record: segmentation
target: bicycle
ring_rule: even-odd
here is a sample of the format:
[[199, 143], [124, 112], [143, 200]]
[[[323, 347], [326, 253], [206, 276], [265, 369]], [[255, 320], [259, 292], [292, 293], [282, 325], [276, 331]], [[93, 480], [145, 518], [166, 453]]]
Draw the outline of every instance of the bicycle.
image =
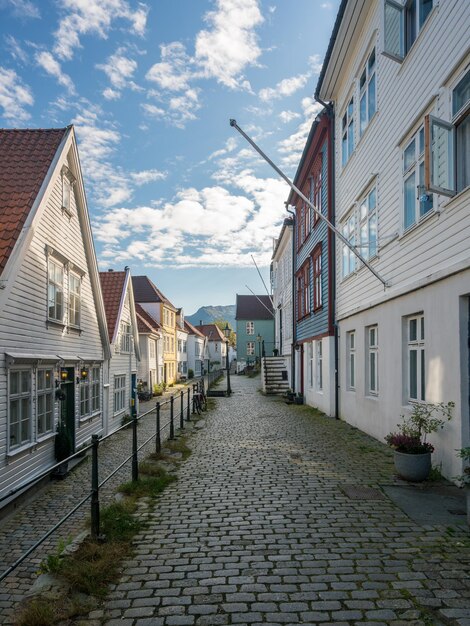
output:
[[205, 394], [204, 390], [201, 391], [198, 384], [193, 384], [193, 413], [197, 413], [200, 416], [202, 412], [207, 410], [207, 398]]

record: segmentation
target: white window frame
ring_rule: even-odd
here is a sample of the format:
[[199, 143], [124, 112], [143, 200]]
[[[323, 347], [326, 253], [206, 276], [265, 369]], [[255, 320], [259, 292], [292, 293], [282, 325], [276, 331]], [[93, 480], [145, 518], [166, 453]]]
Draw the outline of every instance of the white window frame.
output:
[[[409, 403], [416, 402], [425, 402], [426, 398], [426, 372], [425, 349], [425, 337], [424, 314], [421, 313], [406, 317], [406, 342], [407, 384], [406, 395]], [[416, 393], [412, 393], [412, 389], [411, 378], [413, 369], [416, 373]], [[416, 332], [411, 331], [414, 325]], [[413, 353], [415, 357], [411, 358]]]
[[308, 372], [309, 384], [310, 388], [314, 388], [314, 372], [313, 349], [313, 342], [308, 342], [307, 345]]
[[[63, 323], [64, 317], [64, 286], [65, 268], [63, 263], [49, 256], [48, 259], [47, 270], [48, 274], [47, 279], [47, 310], [48, 320], [54, 322]], [[62, 277], [62, 281], [58, 282], [56, 275], [57, 271], [61, 272]], [[57, 302], [57, 295], [61, 294], [61, 301], [59, 305]], [[58, 307], [61, 306], [61, 316], [58, 315]], [[51, 302], [53, 302], [53, 313], [51, 316]], [[51, 270], [53, 270], [53, 274], [51, 278]], [[51, 293], [53, 294], [53, 298], [51, 298]]]
[[[359, 137], [362, 137], [372, 118], [375, 114], [377, 110], [377, 87], [376, 68], [377, 64], [376, 49], [375, 46], [370, 52], [359, 76], [359, 108], [358, 112], [359, 130]], [[373, 108], [371, 105], [372, 101], [371, 96], [371, 85], [374, 85], [373, 94]], [[365, 115], [364, 124], [362, 118], [363, 102]], [[373, 61], [371, 65], [371, 60]]]
[[[84, 419], [94, 415], [100, 412], [100, 366], [91, 366], [85, 365], [84, 368], [88, 370], [88, 374], [86, 378], [80, 380], [80, 419]], [[86, 410], [84, 410], [84, 405], [86, 406]]]
[[378, 324], [366, 327], [367, 355], [366, 365], [367, 369], [366, 374], [366, 395], [377, 396], [379, 392], [379, 368], [378, 361], [379, 355], [378, 332]]
[[114, 375], [114, 414], [122, 412], [126, 410], [126, 375], [124, 374]]
[[[55, 408], [54, 371], [52, 367], [41, 367], [36, 370], [36, 428], [37, 438], [39, 439], [53, 432], [54, 430]], [[44, 380], [47, 381], [47, 377], [49, 373], [50, 386], [40, 387], [39, 379], [42, 372], [44, 372]], [[44, 412], [40, 414], [40, 398], [44, 398]], [[47, 400], [48, 396], [50, 400], [50, 412], [49, 424], [48, 421]], [[40, 416], [42, 417], [45, 423], [45, 427], [40, 428]]]
[[355, 391], [356, 389], [356, 374], [357, 370], [356, 365], [356, 334], [355, 330], [351, 330], [346, 333], [346, 341], [347, 363], [347, 386], [348, 390]]
[[247, 321], [246, 324], [246, 334], [249, 335], [253, 335], [255, 334], [254, 321]]
[[[402, 153], [403, 191], [403, 206], [402, 215], [403, 233], [417, 224], [435, 209], [435, 200], [433, 194], [427, 191], [426, 176], [425, 150], [426, 138], [425, 127], [420, 126], [407, 141], [404, 145]], [[408, 188], [413, 195], [414, 202], [412, 210], [413, 220], [407, 223], [407, 215], [408, 199], [407, 183], [413, 179], [412, 186]]]
[[[81, 321], [81, 277], [74, 272], [70, 271], [69, 274], [69, 298], [68, 307], [69, 325], [80, 329]], [[75, 280], [79, 289], [72, 291], [72, 284]]]
[[316, 341], [316, 388], [319, 392], [323, 391], [323, 344], [321, 339]]
[[[403, 3], [403, 4], [394, 0], [384, 0], [384, 14], [383, 29], [384, 37], [383, 54], [400, 63], [404, 60], [418, 38], [437, 2], [433, 0], [431, 8], [425, 17], [423, 17], [421, 0], [409, 0]], [[416, 8], [414, 18], [415, 21], [413, 25], [411, 20], [412, 18], [410, 9], [414, 4]], [[414, 28], [414, 35], [412, 39], [409, 36], [411, 24]], [[394, 19], [391, 27], [390, 25], [390, 19], [393, 14]]]
[[[342, 275], [343, 279], [354, 273], [356, 266], [356, 257], [351, 249], [343, 243], [342, 245]], [[356, 216], [354, 211], [351, 211], [348, 215], [342, 226], [342, 233], [352, 246], [355, 246], [356, 238]]]
[[343, 168], [345, 167], [354, 151], [355, 147], [355, 134], [354, 130], [355, 124], [355, 96], [353, 95], [349, 100], [340, 119], [341, 129], [341, 163]]
[[246, 344], [246, 352], [247, 356], [254, 356], [255, 354], [255, 342], [248, 341]]
[[120, 352], [128, 355], [131, 351], [132, 344], [131, 343], [131, 324], [124, 321], [120, 323]]
[[376, 256], [378, 248], [377, 238], [378, 224], [377, 197], [377, 191], [375, 185], [365, 195], [359, 203], [358, 210], [358, 239], [360, 243], [360, 252], [363, 257], [368, 260]]
[[[7, 447], [9, 452], [19, 450], [33, 442], [33, 435], [32, 420], [33, 410], [32, 379], [33, 367], [16, 367], [8, 370], [8, 378], [7, 382], [8, 386], [8, 405], [8, 434]], [[12, 402], [18, 402], [19, 412], [18, 425], [19, 439], [21, 439], [12, 445], [11, 439], [12, 435], [12, 424], [11, 422], [12, 412], [11, 408]], [[19, 392], [11, 394], [11, 375], [19, 373]], [[26, 391], [22, 391], [22, 376], [23, 372], [27, 374], [29, 378], [29, 389]], [[28, 438], [23, 440], [21, 437], [22, 423], [28, 421]], [[26, 417], [23, 418], [23, 405], [22, 401], [28, 399], [29, 403]]]

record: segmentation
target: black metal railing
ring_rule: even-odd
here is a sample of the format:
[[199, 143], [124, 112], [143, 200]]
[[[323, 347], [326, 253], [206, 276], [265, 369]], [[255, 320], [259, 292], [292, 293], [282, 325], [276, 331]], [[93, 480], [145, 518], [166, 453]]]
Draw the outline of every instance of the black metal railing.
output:
[[[163, 401], [157, 401], [154, 407], [140, 415], [134, 414], [130, 423], [126, 423], [104, 437], [94, 434], [89, 445], [56, 464], [0, 498], [0, 502], [33, 485], [65, 463], [91, 450], [92, 466], [91, 471], [91, 491], [84, 497], [51, 528], [11, 565], [0, 575], [0, 583], [8, 576], [34, 551], [55, 532], [82, 506], [91, 498], [91, 536], [97, 539], [100, 535], [100, 490], [112, 477], [128, 463], [131, 462], [131, 474], [133, 483], [139, 478], [138, 453], [155, 438], [155, 453], [161, 452], [162, 442], [162, 433], [169, 425], [169, 439], [173, 440], [175, 436], [175, 420], [179, 418], [179, 428], [183, 431], [185, 421], [189, 423], [191, 416], [191, 394], [193, 399], [192, 406], [192, 413], [195, 413], [194, 395], [206, 393], [204, 377], [192, 381], [192, 385], [186, 390], [180, 392]], [[132, 447], [131, 454], [124, 459], [106, 478], [99, 482], [99, 448], [101, 444], [129, 426], [132, 428]], [[155, 412], [155, 431], [142, 443], [138, 446], [137, 429], [138, 422]], [[222, 372], [216, 371], [206, 375], [209, 387], [221, 376]], [[165, 424], [161, 425], [162, 408], [169, 404], [169, 419]], [[179, 397], [179, 410], [175, 410], [175, 399]]]

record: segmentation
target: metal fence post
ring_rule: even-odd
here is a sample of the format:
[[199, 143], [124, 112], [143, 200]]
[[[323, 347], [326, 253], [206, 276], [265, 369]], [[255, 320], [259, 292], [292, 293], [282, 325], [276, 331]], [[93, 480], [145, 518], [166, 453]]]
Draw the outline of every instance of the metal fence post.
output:
[[172, 440], [174, 439], [174, 396], [171, 396], [170, 401], [170, 432], [169, 439]]
[[195, 407], [194, 396], [196, 392], [197, 394], [198, 383], [194, 383], [196, 384], [193, 384], [193, 402], [192, 413], [195, 414]]
[[137, 441], [137, 415], [138, 414], [134, 413], [132, 421], [132, 481], [134, 482], [138, 480], [138, 464]]
[[161, 430], [160, 419], [160, 409], [161, 409], [159, 400], [158, 402], [157, 400], [156, 407], [156, 452], [158, 455], [161, 451], [161, 435], [160, 428]]
[[180, 395], [180, 428], [183, 429], [184, 429], [184, 394], [183, 390], [181, 390]]
[[187, 408], [187, 414], [186, 419], [189, 423], [190, 419], [190, 389], [188, 386]]
[[94, 434], [92, 436], [92, 474], [91, 478], [92, 484], [91, 511], [91, 534], [93, 539], [97, 539], [100, 533], [100, 516], [99, 493], [98, 466], [98, 453], [99, 439], [98, 435]]

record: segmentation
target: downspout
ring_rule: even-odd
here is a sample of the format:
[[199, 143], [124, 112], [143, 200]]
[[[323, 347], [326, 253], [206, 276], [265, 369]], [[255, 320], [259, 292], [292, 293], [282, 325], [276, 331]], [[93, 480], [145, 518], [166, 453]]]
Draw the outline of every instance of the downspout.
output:
[[[331, 237], [331, 253], [333, 261], [333, 268], [331, 280], [332, 292], [331, 324], [334, 330], [334, 365], [335, 393], [334, 398], [335, 408], [334, 413], [335, 419], [339, 420], [339, 339], [338, 326], [336, 320], [336, 287], [337, 283], [336, 278], [336, 237]], [[335, 196], [335, 125], [334, 108], [332, 103], [327, 103], [321, 100], [315, 92], [315, 100], [324, 107], [331, 122], [330, 127], [330, 143], [329, 147], [331, 163], [331, 179], [330, 183], [331, 193], [331, 221], [335, 227], [336, 225]]]
[[291, 353], [291, 379], [292, 389], [295, 393], [295, 347], [296, 339], [295, 294], [295, 285], [296, 251], [295, 241], [296, 225], [296, 216], [294, 211], [290, 209], [286, 201], [285, 205], [287, 210], [292, 216], [292, 293], [292, 330]]

